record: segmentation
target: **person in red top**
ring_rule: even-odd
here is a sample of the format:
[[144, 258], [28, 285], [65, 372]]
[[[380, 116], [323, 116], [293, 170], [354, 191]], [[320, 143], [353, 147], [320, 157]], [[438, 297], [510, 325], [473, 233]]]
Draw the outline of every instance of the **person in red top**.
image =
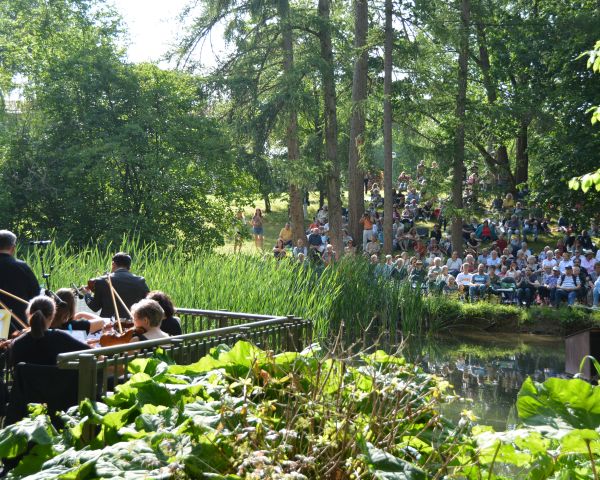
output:
[[496, 247], [498, 248], [499, 252], [503, 252], [506, 247], [507, 249], [508, 244], [503, 233], [501, 233], [496, 241]]

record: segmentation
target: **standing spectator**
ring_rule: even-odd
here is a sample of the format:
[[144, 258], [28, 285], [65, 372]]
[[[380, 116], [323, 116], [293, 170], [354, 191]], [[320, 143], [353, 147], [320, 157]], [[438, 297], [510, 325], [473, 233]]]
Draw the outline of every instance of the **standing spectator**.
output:
[[363, 250], [365, 250], [368, 242], [371, 237], [373, 233], [373, 221], [370, 214], [367, 212], [365, 212], [359, 221], [363, 228]]
[[253, 229], [253, 233], [255, 241], [255, 245], [257, 249], [263, 249], [264, 239], [264, 221], [261, 209], [257, 208], [251, 222]]

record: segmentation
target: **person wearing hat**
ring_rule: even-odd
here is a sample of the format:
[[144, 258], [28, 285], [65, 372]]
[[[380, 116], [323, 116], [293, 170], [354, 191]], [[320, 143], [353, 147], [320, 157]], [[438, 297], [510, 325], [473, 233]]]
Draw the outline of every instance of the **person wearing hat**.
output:
[[[119, 252], [112, 257], [111, 272], [109, 275], [112, 286], [126, 305], [128, 309], [134, 304], [145, 298], [150, 291], [144, 278], [133, 274], [130, 271], [132, 261], [131, 256], [123, 252]], [[94, 295], [88, 287], [84, 288], [85, 294], [84, 298], [88, 307], [93, 311], [100, 311], [100, 316], [104, 318], [115, 317], [115, 312], [113, 299], [106, 275], [92, 280], [88, 283], [94, 285]], [[116, 299], [117, 306], [120, 318], [127, 318], [128, 314], [122, 304]]]
[[556, 296], [556, 306], [558, 307], [563, 300], [567, 300], [569, 306], [573, 305], [577, 296], [578, 290], [581, 286], [580, 280], [578, 276], [574, 275], [573, 271], [573, 267], [570, 263], [565, 266], [565, 272], [559, 279], [557, 283]]
[[586, 269], [588, 273], [591, 273], [594, 269], [594, 267], [597, 262], [596, 258], [594, 257], [594, 253], [592, 250], [584, 249], [583, 252], [584, 256], [581, 261], [581, 266]]

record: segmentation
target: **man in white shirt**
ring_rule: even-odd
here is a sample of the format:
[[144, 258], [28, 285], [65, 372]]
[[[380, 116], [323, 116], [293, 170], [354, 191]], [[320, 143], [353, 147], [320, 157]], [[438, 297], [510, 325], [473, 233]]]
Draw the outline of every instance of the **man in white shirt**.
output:
[[471, 284], [472, 275], [469, 271], [469, 264], [465, 262], [462, 266], [462, 271], [456, 277], [456, 282], [459, 287], [459, 291], [463, 292], [467, 292]]
[[498, 254], [496, 250], [492, 250], [488, 259], [486, 263], [488, 267], [491, 266], [495, 267], [497, 270], [498, 268], [502, 262], [500, 258], [499, 259]]
[[563, 276], [566, 272], [566, 268], [570, 266], [571, 268], [573, 267], [573, 263], [569, 252], [565, 251], [562, 256], [562, 260], [559, 262], [558, 266], [561, 273]]
[[545, 270], [547, 266], [551, 269], [556, 266], [557, 266], [557, 262], [551, 249], [546, 252], [546, 257], [542, 262], [542, 266]]
[[591, 273], [594, 269], [594, 267], [597, 262], [597, 261], [594, 257], [593, 251], [591, 250], [584, 250], [584, 253], [586, 255], [582, 258], [581, 262], [581, 266], [586, 269], [588, 273]]
[[448, 259], [446, 265], [448, 268], [450, 274], [456, 277], [460, 273], [463, 264], [462, 259], [458, 257], [458, 252], [454, 251], [453, 250], [451, 258]]
[[565, 267], [566, 273], [561, 276], [557, 283], [556, 296], [556, 303], [558, 307], [563, 300], [567, 300], [568, 305], [573, 305], [577, 296], [577, 292], [581, 285], [579, 277], [573, 274], [573, 265], [568, 265]]

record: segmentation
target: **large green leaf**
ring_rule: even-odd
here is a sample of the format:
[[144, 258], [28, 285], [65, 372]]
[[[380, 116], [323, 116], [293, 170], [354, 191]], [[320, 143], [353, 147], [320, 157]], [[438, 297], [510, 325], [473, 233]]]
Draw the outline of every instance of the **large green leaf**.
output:
[[39, 415], [34, 418], [26, 418], [0, 431], [0, 458], [14, 458], [22, 454], [27, 450], [29, 441], [39, 445], [52, 445], [56, 432], [46, 415]]
[[425, 472], [417, 466], [411, 463], [396, 457], [376, 447], [370, 443], [366, 443], [366, 460], [371, 468], [375, 478], [386, 480], [424, 480], [428, 477]]
[[566, 379], [552, 378], [547, 380], [542, 384], [534, 382], [529, 378], [524, 382], [517, 399], [517, 409], [519, 417], [526, 425], [549, 426], [557, 430], [556, 435], [561, 436], [567, 433], [570, 429], [596, 429], [600, 424], [600, 387], [594, 386], [580, 379]]

